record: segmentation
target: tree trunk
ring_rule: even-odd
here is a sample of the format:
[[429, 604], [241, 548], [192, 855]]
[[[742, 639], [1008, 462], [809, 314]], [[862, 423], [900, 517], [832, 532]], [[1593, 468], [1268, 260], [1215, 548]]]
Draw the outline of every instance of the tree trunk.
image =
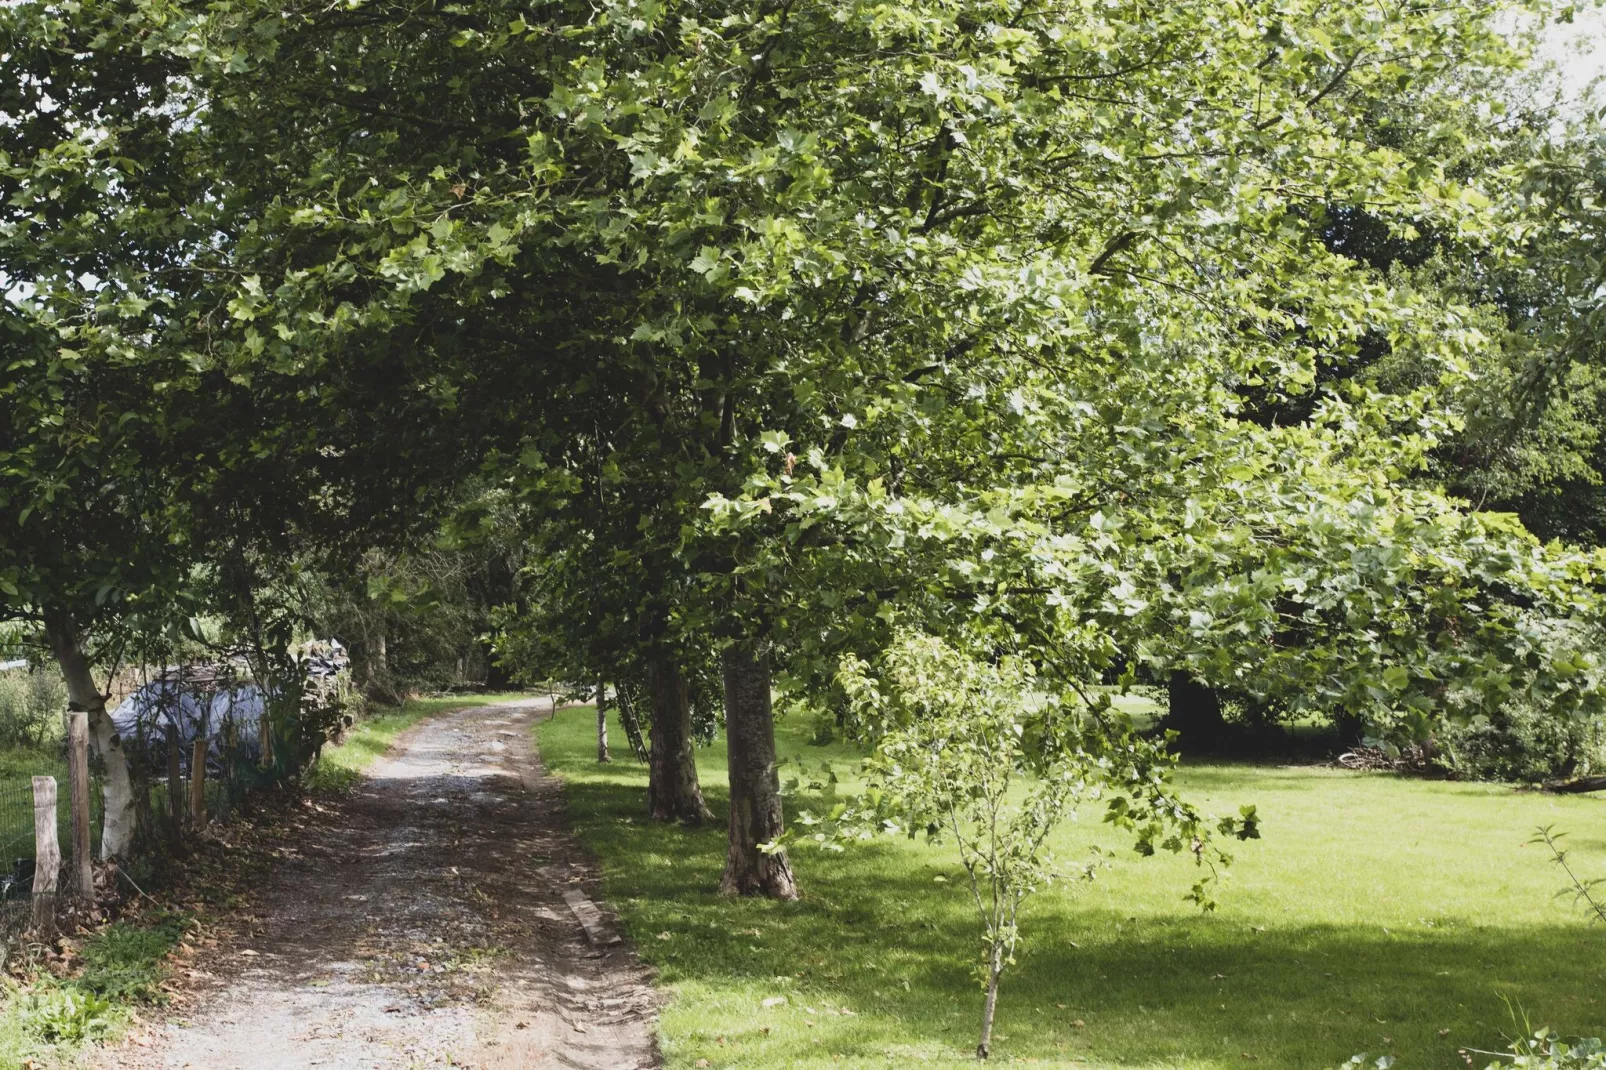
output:
[[486, 666], [485, 686], [488, 691], [495, 692], [509, 691], [513, 686], [513, 679], [508, 669], [498, 664], [494, 645], [485, 640], [480, 640], [480, 647]]
[[1333, 715], [1333, 722], [1338, 735], [1338, 746], [1348, 749], [1362, 746], [1366, 732], [1366, 723], [1362, 718], [1352, 713], [1341, 711]]
[[387, 640], [385, 630], [381, 628], [372, 633], [366, 633], [361, 652], [361, 674], [363, 693], [370, 699], [388, 705], [399, 705], [402, 701], [389, 669]]
[[1218, 695], [1213, 689], [1197, 681], [1183, 671], [1174, 671], [1168, 680], [1168, 711], [1163, 726], [1177, 732], [1184, 747], [1209, 747], [1219, 743], [1225, 734], [1226, 725]]
[[596, 687], [596, 698], [595, 703], [597, 723], [597, 761], [602, 764], [611, 762], [608, 739], [606, 711], [606, 694], [604, 682], [599, 677]]
[[656, 651], [648, 662], [648, 685], [651, 710], [648, 803], [651, 819], [658, 821], [700, 825], [713, 819], [700, 790], [693, 745], [691, 707], [688, 683], [673, 658]]
[[735, 642], [722, 655], [728, 748], [730, 810], [727, 864], [720, 886], [720, 894], [762, 895], [779, 899], [796, 899], [798, 893], [785, 850], [764, 853], [758, 845], [778, 839], [785, 828], [776, 762], [768, 654]]
[[993, 947], [990, 953], [988, 983], [984, 1004], [980, 1041], [977, 1048], [977, 1058], [987, 1060], [990, 1056], [990, 1046], [996, 1008], [999, 983], [1003, 965], [1002, 947]]
[[126, 752], [105, 707], [105, 697], [94, 682], [90, 666], [70, 615], [62, 612], [51, 615], [46, 627], [48, 637], [68, 690], [69, 710], [86, 712], [91, 743], [105, 766], [103, 783], [104, 819], [101, 858], [105, 859], [125, 857], [132, 847], [135, 833], [135, 811], [132, 780]]

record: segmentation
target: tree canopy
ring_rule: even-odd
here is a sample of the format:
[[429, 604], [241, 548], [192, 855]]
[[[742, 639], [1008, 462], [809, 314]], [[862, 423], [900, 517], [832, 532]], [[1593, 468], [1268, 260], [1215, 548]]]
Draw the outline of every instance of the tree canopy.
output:
[[[348, 561], [498, 525], [516, 530], [533, 592], [503, 609], [504, 653], [538, 650], [566, 675], [652, 677], [655, 737], [685, 740], [693, 688], [711, 691], [717, 659], [733, 766], [729, 890], [791, 894], [773, 752], [771, 694], [876, 737], [839, 686], [845, 657], [876, 667], [900, 630], [935, 634], [975, 659], [1020, 658], [1055, 688], [1171, 671], [1408, 739], [1523, 697], [1569, 717], [1599, 714], [1600, 557], [1535, 540], [1518, 521], [1446, 495], [1429, 469], [1463, 430], [1469, 386], [1498, 341], [1479, 297], [1367, 255], [1387, 243], [1501, 252], [1515, 240], [1497, 177], [1432, 133], [1523, 65], [1509, 5], [1472, 0], [1431, 7], [976, 0], [644, 3], [443, 6], [388, 0], [331, 7], [97, 0], [67, 10], [31, 3], [5, 9], [6, 52], [30, 72], [4, 101], [4, 258], [8, 506], [0, 579], [19, 612], [111, 586], [168, 604], [170, 583], [248, 556], [258, 585], [301, 553]], [[1589, 275], [1594, 166], [1558, 160], [1525, 187], [1570, 221], [1545, 240]], [[149, 535], [137, 553], [95, 524]], [[701, 816], [694, 776], [678, 818]], [[1373, 364], [1409, 375], [1336, 374]], [[85, 537], [58, 562], [64, 529]]]

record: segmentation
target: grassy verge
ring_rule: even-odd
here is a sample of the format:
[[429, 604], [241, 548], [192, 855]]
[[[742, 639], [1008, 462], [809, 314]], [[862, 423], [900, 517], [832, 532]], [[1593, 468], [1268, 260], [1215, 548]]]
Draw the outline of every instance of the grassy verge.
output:
[[308, 787], [320, 790], [349, 790], [365, 768], [388, 751], [399, 734], [425, 718], [434, 714], [523, 697], [522, 693], [444, 695], [409, 699], [400, 707], [383, 708], [366, 717], [349, 731], [338, 745], [326, 746], [307, 778]]
[[7, 980], [0, 999], [0, 1067], [76, 1065], [87, 1043], [116, 1036], [127, 1024], [136, 1007], [165, 1001], [160, 985], [167, 975], [166, 958], [188, 928], [183, 915], [169, 914], [154, 918], [113, 923], [84, 941], [76, 974], [64, 979], [43, 972], [29, 985]]
[[[1218, 912], [1203, 916], [1183, 901], [1193, 868], [1174, 857], [1138, 860], [1089, 813], [1055, 844], [1063, 858], [1079, 858], [1091, 842], [1117, 849], [1117, 863], [1088, 889], [1054, 889], [1028, 904], [1020, 962], [1004, 978], [995, 1055], [1052, 1065], [1123, 1068], [1336, 1067], [1354, 1052], [1395, 1055], [1402, 1070], [1464, 1068], [1460, 1047], [1492, 1048], [1513, 1028], [1508, 1004], [1563, 1032], [1599, 1035], [1606, 1026], [1606, 939], [1556, 894], [1559, 876], [1536, 848], [1523, 846], [1537, 824], [1568, 828], [1576, 863], [1590, 874], [1606, 873], [1606, 804], [1597, 799], [1544, 796], [1488, 785], [1421, 781], [1323, 768], [1200, 763], [1180, 775], [1188, 797], [1217, 814], [1253, 801], [1264, 818], [1264, 840], [1242, 846]], [[970, 1066], [981, 997], [970, 967], [978, 936], [954, 855], [920, 842], [881, 842], [836, 857], [804, 849], [792, 853], [805, 898], [796, 904], [722, 900], [713, 894], [724, 859], [724, 829], [666, 829], [644, 821], [646, 771], [631, 760], [595, 763], [594, 717], [578, 707], [537, 728], [544, 760], [565, 780], [575, 830], [602, 862], [607, 896], [673, 998], [662, 1016], [662, 1043], [669, 1067]], [[826, 763], [850, 792], [857, 758], [846, 748], [808, 746], [804, 725], [781, 724], [782, 780], [798, 779], [788, 811], [826, 806]], [[723, 747], [698, 751], [704, 789], [717, 813], [725, 807]]]

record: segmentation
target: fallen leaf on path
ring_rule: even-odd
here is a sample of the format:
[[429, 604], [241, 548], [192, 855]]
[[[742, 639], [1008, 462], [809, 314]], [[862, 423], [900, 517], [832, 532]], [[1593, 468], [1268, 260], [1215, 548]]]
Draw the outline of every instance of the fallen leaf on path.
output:
[[767, 997], [761, 1002], [761, 1006], [765, 1008], [770, 1008], [783, 1005], [787, 1003], [787, 999], [783, 996]]

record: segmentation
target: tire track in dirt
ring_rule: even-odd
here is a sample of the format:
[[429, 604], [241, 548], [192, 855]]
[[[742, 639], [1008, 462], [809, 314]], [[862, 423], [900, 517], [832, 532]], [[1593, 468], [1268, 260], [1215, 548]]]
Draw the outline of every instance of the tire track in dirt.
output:
[[450, 1065], [495, 1070], [636, 1070], [657, 1065], [654, 1038], [656, 996], [628, 944], [592, 946], [563, 896], [578, 889], [590, 895], [596, 873], [565, 825], [561, 787], [543, 772], [531, 738], [533, 720], [551, 710], [545, 699], [456, 711], [416, 725], [331, 813], [266, 878], [250, 907], [260, 921], [206, 966], [216, 976], [187, 1019], [173, 1019], [154, 1031], [148, 1047], [107, 1051], [99, 1064], [106, 1070], [264, 1070], [293, 1067], [364, 1070]]

